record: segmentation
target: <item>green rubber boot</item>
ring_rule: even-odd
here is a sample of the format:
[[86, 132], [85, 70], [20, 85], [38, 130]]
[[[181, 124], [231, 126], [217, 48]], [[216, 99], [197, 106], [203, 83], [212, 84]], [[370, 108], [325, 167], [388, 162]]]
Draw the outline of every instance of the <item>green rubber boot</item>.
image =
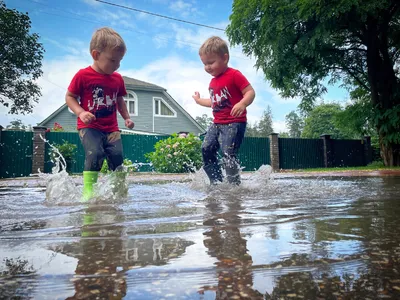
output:
[[88, 237], [92, 235], [92, 233], [89, 228], [90, 228], [89, 226], [93, 224], [94, 220], [94, 218], [93, 214], [89, 213], [86, 213], [83, 218], [83, 224], [81, 232], [81, 236], [86, 237]]
[[82, 201], [88, 201], [93, 195], [93, 185], [97, 182], [98, 176], [99, 171], [83, 171], [83, 184], [84, 182], [83, 189], [83, 197]]

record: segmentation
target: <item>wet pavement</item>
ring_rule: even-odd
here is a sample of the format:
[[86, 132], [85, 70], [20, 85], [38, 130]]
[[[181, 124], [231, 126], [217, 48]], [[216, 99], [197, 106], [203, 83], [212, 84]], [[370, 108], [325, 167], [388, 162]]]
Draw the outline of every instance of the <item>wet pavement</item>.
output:
[[[302, 174], [277, 174], [270, 179], [264, 174], [247, 173], [241, 187], [222, 185], [210, 189], [200, 178], [180, 175], [152, 177], [132, 176], [128, 178], [129, 185], [128, 196], [118, 202], [96, 201], [86, 204], [70, 200], [46, 201], [46, 190], [42, 179], [14, 180], [11, 185], [0, 180], [0, 300], [18, 296], [22, 299], [281, 299], [400, 299], [400, 237], [397, 232], [400, 224], [400, 177], [393, 174], [360, 176]], [[78, 176], [74, 181], [80, 183]]]

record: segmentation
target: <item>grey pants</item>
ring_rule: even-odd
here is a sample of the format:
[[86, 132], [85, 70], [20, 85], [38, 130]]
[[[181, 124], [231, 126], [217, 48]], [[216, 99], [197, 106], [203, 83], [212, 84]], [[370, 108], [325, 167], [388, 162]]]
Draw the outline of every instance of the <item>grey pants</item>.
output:
[[219, 181], [222, 182], [223, 178], [222, 177], [221, 167], [219, 164], [217, 156], [219, 150], [221, 150], [223, 158], [223, 165], [225, 169], [228, 182], [235, 184], [240, 184], [240, 176], [239, 171], [240, 165], [237, 156], [240, 146], [243, 140], [246, 128], [246, 123], [233, 123], [229, 124], [212, 124], [209, 128], [204, 139], [202, 146], [203, 168], [210, 180], [211, 185]]
[[89, 128], [79, 129], [79, 136], [85, 151], [85, 158], [84, 171], [100, 171], [104, 160], [106, 157], [109, 169], [113, 171], [119, 166], [123, 164], [123, 155], [122, 146], [121, 135], [119, 131], [107, 133], [95, 129]]

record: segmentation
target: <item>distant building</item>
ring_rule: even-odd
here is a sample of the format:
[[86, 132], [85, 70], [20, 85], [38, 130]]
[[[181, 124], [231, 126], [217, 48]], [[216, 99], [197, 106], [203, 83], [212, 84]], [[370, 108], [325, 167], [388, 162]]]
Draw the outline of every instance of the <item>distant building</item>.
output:
[[[123, 76], [127, 91], [125, 98], [128, 110], [135, 124], [134, 130], [130, 130], [125, 127], [123, 118], [117, 113], [119, 126], [123, 133], [132, 134], [156, 134], [167, 135], [180, 132], [190, 132], [196, 135], [205, 131], [167, 92], [165, 88], [129, 77]], [[76, 117], [69, 109], [65, 103], [63, 105], [44, 120], [37, 125], [53, 128], [55, 122], [59, 123], [63, 128], [71, 131], [76, 130]]]

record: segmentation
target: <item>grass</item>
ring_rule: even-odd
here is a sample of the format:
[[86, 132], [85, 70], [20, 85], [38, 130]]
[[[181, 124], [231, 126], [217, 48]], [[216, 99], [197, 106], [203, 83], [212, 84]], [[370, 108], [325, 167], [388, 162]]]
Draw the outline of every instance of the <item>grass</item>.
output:
[[366, 166], [350, 167], [345, 167], [323, 168], [314, 168], [304, 169], [286, 170], [284, 171], [297, 172], [325, 172], [356, 171], [366, 171], [387, 170], [400, 170], [400, 166], [392, 167], [387, 167], [382, 163], [384, 162], [376, 161]]

